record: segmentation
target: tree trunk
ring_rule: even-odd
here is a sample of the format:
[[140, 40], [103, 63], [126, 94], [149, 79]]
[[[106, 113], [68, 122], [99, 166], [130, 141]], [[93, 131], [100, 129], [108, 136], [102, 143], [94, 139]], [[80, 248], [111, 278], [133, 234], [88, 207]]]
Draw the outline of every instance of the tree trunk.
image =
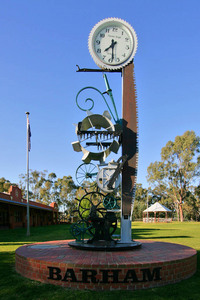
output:
[[179, 204], [177, 198], [175, 202], [175, 207], [177, 214], [177, 219], [178, 223], [180, 220], [179, 216], [180, 216], [179, 208]]
[[179, 204], [180, 217], [180, 221], [183, 222], [183, 214], [182, 203]]

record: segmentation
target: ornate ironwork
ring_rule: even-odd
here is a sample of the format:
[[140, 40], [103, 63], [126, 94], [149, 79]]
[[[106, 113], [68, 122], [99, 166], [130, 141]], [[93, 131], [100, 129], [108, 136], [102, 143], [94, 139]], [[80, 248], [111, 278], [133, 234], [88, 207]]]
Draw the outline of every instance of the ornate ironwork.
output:
[[[103, 203], [106, 203], [105, 197], [102, 193], [98, 192], [87, 192], [81, 199], [77, 199], [78, 203], [78, 207], [76, 211], [80, 218], [80, 222], [81, 226], [75, 225], [73, 231], [74, 235], [78, 237], [79, 239], [83, 237], [87, 230], [92, 237], [92, 238], [87, 241], [88, 243], [92, 243], [96, 241], [113, 241], [112, 236], [115, 231], [116, 231], [117, 227], [117, 218], [114, 212], [109, 211], [105, 208]], [[83, 222], [85, 225], [83, 226]]]
[[[131, 63], [123, 69], [123, 120], [119, 119], [114, 99], [106, 74], [102, 73], [105, 83], [106, 91], [102, 92], [95, 87], [90, 86], [82, 88], [76, 95], [76, 105], [83, 111], [87, 111], [87, 116], [80, 122], [76, 126], [76, 133], [78, 137], [78, 141], [72, 143], [75, 152], [83, 152], [82, 160], [84, 164], [80, 165], [76, 172], [76, 178], [79, 184], [87, 188], [94, 186], [96, 178], [97, 188], [101, 191], [91, 192], [85, 191], [85, 195], [80, 199], [76, 199], [78, 202], [78, 207], [76, 211], [79, 215], [80, 221], [72, 226], [71, 232], [78, 242], [82, 240], [83, 248], [86, 245], [98, 247], [103, 245], [107, 249], [117, 243], [112, 237], [117, 228], [117, 218], [116, 213], [122, 209], [121, 224], [121, 243], [132, 243], [131, 231], [125, 230], [130, 227], [132, 210], [133, 205], [137, 163], [137, 122], [136, 99], [135, 87], [133, 78], [133, 64]], [[87, 109], [80, 105], [81, 93], [89, 90], [95, 92], [103, 98], [108, 110], [101, 115], [91, 113], [95, 103], [93, 97], [85, 97], [85, 105], [89, 104]], [[104, 164], [107, 157], [111, 152], [118, 153], [118, 149], [122, 144], [122, 156], [116, 162], [112, 161], [108, 164]], [[119, 187], [121, 179], [120, 172], [122, 172], [122, 199], [115, 198], [114, 193]], [[97, 70], [89, 69], [80, 69], [78, 66], [79, 72], [94, 72]], [[98, 172], [95, 165], [91, 163], [92, 160], [100, 161]], [[86, 232], [91, 237], [86, 242], [84, 239]], [[110, 102], [105, 98], [105, 94], [109, 96]], [[120, 206], [117, 204], [118, 199], [122, 202]], [[110, 121], [112, 116], [115, 124]]]
[[77, 168], [76, 173], [76, 179], [79, 184], [79, 185], [83, 185], [83, 183], [85, 187], [92, 187], [95, 185], [96, 181], [96, 177], [98, 173], [98, 169], [96, 165], [92, 163], [87, 164], [83, 163]]
[[72, 235], [76, 240], [77, 241], [84, 241], [86, 232], [88, 235], [88, 230], [90, 226], [88, 227], [86, 223], [82, 221], [80, 221], [71, 225], [70, 232]]
[[103, 203], [104, 206], [107, 210], [120, 209], [120, 207], [117, 203], [117, 201], [120, 199], [118, 199], [113, 196], [109, 194], [104, 198]]
[[[94, 100], [91, 98], [87, 98], [85, 99], [85, 103], [90, 102], [91, 106], [90, 104], [89, 108], [84, 108], [80, 106], [78, 102], [78, 98], [81, 92], [82, 92], [85, 90], [90, 89], [95, 91], [99, 93], [103, 99], [108, 109], [110, 114], [115, 122], [118, 123], [120, 122], [117, 111], [114, 99], [112, 94], [112, 90], [110, 88], [106, 74], [103, 74], [104, 79], [105, 81], [106, 89], [107, 89], [106, 91], [102, 93], [99, 89], [96, 88], [91, 86], [85, 87], [80, 90], [79, 91], [76, 96], [76, 103], [79, 109], [80, 109], [83, 111], [90, 111], [93, 109], [94, 105]], [[106, 92], [109, 96], [115, 112], [116, 118], [114, 115], [104, 95]]]

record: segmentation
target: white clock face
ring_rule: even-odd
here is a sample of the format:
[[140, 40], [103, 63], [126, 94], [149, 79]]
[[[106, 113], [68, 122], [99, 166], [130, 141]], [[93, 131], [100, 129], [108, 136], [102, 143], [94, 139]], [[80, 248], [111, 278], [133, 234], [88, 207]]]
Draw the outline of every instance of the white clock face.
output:
[[95, 37], [94, 40], [94, 48], [95, 52], [99, 59], [107, 64], [114, 65], [120, 64], [121, 63], [127, 60], [127, 58], [131, 55], [133, 46], [133, 42], [132, 38], [128, 32], [122, 28], [118, 26], [112, 25], [102, 29]]
[[129, 63], [132, 59], [136, 51], [137, 45], [137, 37], [132, 27], [127, 23], [125, 21], [113, 18], [114, 19], [106, 19], [100, 22], [95, 26], [91, 32], [89, 39], [89, 46], [90, 52], [94, 60], [100, 67], [107, 68], [111, 69], [120, 68]]

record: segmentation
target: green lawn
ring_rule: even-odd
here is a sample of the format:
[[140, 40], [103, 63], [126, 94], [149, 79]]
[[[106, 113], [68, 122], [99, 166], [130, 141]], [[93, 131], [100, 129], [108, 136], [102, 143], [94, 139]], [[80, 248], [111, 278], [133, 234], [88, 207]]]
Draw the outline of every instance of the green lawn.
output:
[[195, 275], [189, 279], [173, 285], [169, 285], [164, 287], [138, 291], [118, 291], [104, 292], [82, 291], [74, 291], [51, 285], [44, 284], [24, 278], [15, 272], [15, 250], [22, 245], [29, 243], [56, 240], [71, 239], [69, 231], [69, 225], [61, 225], [33, 228], [31, 228], [31, 236], [27, 238], [25, 229], [5, 230], [0, 231], [0, 292], [0, 300], [31, 299], [43, 300], [69, 299], [93, 299], [113, 299], [117, 300], [126, 299], [147, 299], [151, 300], [162, 299], [178, 299], [196, 300], [200, 299], [200, 264], [199, 260], [200, 256], [200, 223], [189, 223], [154, 224], [144, 224], [140, 222], [133, 222], [133, 239], [150, 239], [182, 244], [195, 248], [198, 252], [198, 262], [197, 271]]

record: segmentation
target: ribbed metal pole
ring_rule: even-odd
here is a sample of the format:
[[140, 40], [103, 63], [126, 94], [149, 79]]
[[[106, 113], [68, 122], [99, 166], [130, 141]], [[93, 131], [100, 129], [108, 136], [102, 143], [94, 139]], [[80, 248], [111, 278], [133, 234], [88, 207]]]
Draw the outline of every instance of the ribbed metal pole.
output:
[[29, 114], [31, 113], [27, 112], [26, 111], [27, 119], [27, 236], [30, 236], [30, 227], [29, 210], [29, 137], [30, 139], [29, 134]]

